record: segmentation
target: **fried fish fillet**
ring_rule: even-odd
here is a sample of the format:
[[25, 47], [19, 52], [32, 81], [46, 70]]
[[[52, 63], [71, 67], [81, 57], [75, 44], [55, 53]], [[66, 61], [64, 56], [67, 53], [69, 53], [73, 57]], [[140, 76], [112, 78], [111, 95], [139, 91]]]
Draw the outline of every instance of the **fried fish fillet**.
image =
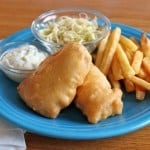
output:
[[57, 116], [61, 110], [69, 105], [73, 100], [76, 94], [76, 90], [78, 86], [80, 86], [83, 82], [85, 78], [91, 67], [92, 61], [91, 56], [88, 52], [85, 47], [78, 43], [72, 43], [65, 45], [57, 54], [49, 56], [42, 62], [37, 70], [31, 75], [23, 81], [22, 81], [18, 87], [18, 92], [20, 96], [28, 106], [32, 108], [35, 111], [47, 117], [53, 118], [57, 117]]
[[119, 89], [111, 89], [111, 87], [108, 81], [104, 75], [96, 66], [92, 65], [92, 66], [88, 74], [85, 79], [84, 83], [77, 89], [77, 95], [75, 101], [76, 106], [81, 109], [81, 110], [87, 117], [89, 122], [92, 123], [96, 123], [101, 120], [105, 119], [110, 116], [117, 114], [122, 114], [123, 104], [121, 100], [122, 96], [122, 91]]

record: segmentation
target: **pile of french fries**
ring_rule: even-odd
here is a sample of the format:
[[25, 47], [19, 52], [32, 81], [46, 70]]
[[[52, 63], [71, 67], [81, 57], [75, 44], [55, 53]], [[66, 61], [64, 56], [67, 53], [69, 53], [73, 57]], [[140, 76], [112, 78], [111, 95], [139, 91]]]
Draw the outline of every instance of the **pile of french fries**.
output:
[[133, 37], [128, 38], [122, 35], [121, 34], [121, 29], [117, 26], [112, 32], [107, 35], [105, 39], [104, 39], [100, 42], [96, 56], [95, 64], [108, 78], [112, 86], [113, 87], [117, 88], [121, 88], [122, 84], [121, 84], [123, 81], [126, 91], [129, 92], [134, 92], [135, 90], [136, 99], [139, 100], [143, 100], [145, 97], [147, 91], [150, 91], [150, 40], [144, 32], [141, 36], [141, 37], [140, 41], [138, 41]]

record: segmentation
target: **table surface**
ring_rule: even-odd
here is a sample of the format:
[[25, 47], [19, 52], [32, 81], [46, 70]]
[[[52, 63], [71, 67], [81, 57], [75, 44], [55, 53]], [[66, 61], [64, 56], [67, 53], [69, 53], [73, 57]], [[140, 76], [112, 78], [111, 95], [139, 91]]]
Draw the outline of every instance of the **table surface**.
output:
[[[4, 38], [13, 33], [17, 31], [30, 26], [33, 19], [42, 13], [49, 10], [54, 9], [66, 7], [84, 7], [97, 10], [109, 17], [111, 21], [119, 22], [133, 26], [141, 29], [147, 32], [150, 32], [150, 0], [63, 0], [65, 1], [59, 0], [4, 0], [0, 0], [0, 39]], [[106, 139], [79, 141], [68, 140], [56, 139], [42, 136], [26, 132], [25, 138], [27, 145], [27, 150], [46, 150], [50, 149], [55, 150], [67, 150], [65, 149], [78, 150], [91, 150], [120, 149], [131, 149], [142, 150], [140, 149], [146, 150], [150, 149], [150, 126], [148, 126], [132, 133], [131, 133], [117, 137]]]

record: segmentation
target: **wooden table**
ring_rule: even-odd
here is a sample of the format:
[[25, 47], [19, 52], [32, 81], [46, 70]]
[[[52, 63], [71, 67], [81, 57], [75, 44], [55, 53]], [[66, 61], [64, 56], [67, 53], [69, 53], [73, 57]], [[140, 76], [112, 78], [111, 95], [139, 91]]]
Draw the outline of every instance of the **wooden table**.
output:
[[[42, 13], [48, 10], [60, 8], [65, 7], [85, 7], [97, 10], [109, 17], [111, 21], [114, 21], [134, 26], [140, 28], [145, 31], [150, 32], [150, 0], [62, 0], [64, 1], [56, 0], [0, 0], [0, 39], [4, 38], [16, 31], [30, 26], [33, 19]], [[112, 138], [87, 141], [80, 141], [66, 140], [50, 138], [30, 133], [27, 132], [25, 135], [25, 139], [27, 144], [27, 149], [30, 150], [72, 150], [101, 150], [114, 149], [112, 150], [121, 149], [127, 149], [146, 150], [150, 149], [150, 125], [133, 133]]]

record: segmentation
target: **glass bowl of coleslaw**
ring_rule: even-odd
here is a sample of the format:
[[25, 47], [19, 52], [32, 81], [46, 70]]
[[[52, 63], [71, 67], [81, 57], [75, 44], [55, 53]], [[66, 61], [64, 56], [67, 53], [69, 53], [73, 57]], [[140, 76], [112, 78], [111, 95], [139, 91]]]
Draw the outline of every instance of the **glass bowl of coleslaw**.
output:
[[35, 38], [41, 42], [47, 49], [51, 54], [53, 54], [59, 50], [63, 45], [69, 42], [79, 42], [83, 44], [87, 48], [90, 53], [94, 51], [96, 49], [98, 42], [104, 38], [108, 33], [109, 32], [111, 27], [109, 19], [105, 16], [97, 11], [84, 8], [63, 8], [61, 9], [53, 10], [46, 12], [42, 14], [33, 21], [31, 26], [31, 30]]

